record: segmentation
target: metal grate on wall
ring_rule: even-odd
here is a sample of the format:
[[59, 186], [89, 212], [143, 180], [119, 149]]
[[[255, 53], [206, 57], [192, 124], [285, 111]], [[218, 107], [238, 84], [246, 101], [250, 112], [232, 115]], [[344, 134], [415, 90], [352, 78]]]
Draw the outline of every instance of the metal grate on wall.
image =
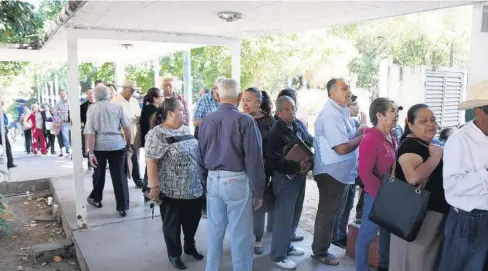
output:
[[431, 107], [436, 117], [438, 123], [442, 128], [449, 127], [455, 127], [462, 123], [461, 118], [461, 111], [458, 110], [458, 105], [462, 100], [465, 86], [464, 85], [465, 72], [441, 71], [437, 71], [425, 70], [425, 103]]

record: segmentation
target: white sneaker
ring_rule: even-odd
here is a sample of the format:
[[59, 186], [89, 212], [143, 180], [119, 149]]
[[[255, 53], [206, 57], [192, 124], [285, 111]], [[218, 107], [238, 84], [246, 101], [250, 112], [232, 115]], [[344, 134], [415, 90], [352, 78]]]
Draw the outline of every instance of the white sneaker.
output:
[[305, 254], [305, 251], [303, 249], [296, 247], [294, 247], [293, 250], [287, 252], [287, 255], [294, 256], [301, 256]]
[[289, 270], [295, 270], [297, 268], [297, 264], [291, 260], [287, 258], [279, 262], [273, 262], [277, 265], [284, 269]]

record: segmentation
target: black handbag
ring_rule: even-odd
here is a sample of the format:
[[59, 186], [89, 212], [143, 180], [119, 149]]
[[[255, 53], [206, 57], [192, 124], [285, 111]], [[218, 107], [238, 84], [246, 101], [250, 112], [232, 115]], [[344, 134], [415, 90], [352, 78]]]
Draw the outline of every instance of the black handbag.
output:
[[[376, 197], [371, 211], [369, 215], [369, 219], [387, 231], [406, 241], [411, 242], [415, 240], [418, 234], [427, 211], [427, 205], [429, 201], [431, 193], [423, 188], [426, 183], [413, 186], [406, 182], [395, 177], [396, 161], [393, 166], [391, 175], [385, 174], [382, 179], [382, 183]], [[425, 146], [422, 142], [416, 141]]]

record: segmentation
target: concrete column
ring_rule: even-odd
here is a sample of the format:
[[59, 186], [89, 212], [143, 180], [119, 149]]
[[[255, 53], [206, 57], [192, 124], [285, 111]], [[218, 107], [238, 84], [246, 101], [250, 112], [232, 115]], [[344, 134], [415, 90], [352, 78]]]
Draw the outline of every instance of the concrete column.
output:
[[59, 89], [59, 86], [57, 74], [54, 74], [54, 80], [53, 87], [50, 91], [50, 99], [51, 107], [55, 107], [54, 106], [56, 102], [57, 93]]
[[70, 114], [72, 121], [71, 130], [73, 166], [73, 175], [75, 183], [76, 215], [77, 224], [79, 229], [85, 229], [87, 226], [87, 216], [85, 200], [86, 197], [84, 188], [83, 159], [82, 154], [81, 123], [79, 106], [80, 88], [79, 82], [78, 59], [78, 48], [77, 37], [73, 36], [68, 33], [67, 45], [68, 53], [68, 90], [69, 104], [71, 109]]
[[125, 64], [119, 61], [117, 62], [115, 62], [115, 84], [117, 88], [117, 89], [119, 93], [119, 88], [121, 88], [126, 77], [125, 66]]
[[[471, 41], [468, 64], [467, 89], [477, 83], [488, 79], [488, 70], [486, 67], [486, 61], [488, 58], [488, 32], [482, 32], [482, 24], [488, 24], [488, 19], [483, 20], [483, 14], [488, 14], [488, 1], [473, 4]], [[474, 118], [473, 110], [461, 111], [461, 120], [469, 121]], [[466, 92], [464, 95], [466, 99]]]
[[482, 23], [488, 24], [488, 21], [483, 22], [482, 16], [484, 12], [488, 15], [488, 0], [487, 2], [477, 3], [473, 4], [472, 24], [471, 41], [470, 52], [468, 66], [468, 87], [481, 81], [488, 79], [488, 70], [486, 66], [486, 62], [488, 59], [488, 32], [482, 32]]
[[1, 173], [1, 177], [0, 180], [2, 181], [6, 181], [5, 178], [6, 177], [10, 180], [10, 171], [7, 166], [8, 162], [7, 160], [5, 139], [6, 135], [5, 125], [3, 115], [5, 113], [3, 107], [3, 102], [4, 98], [2, 92], [0, 92], [0, 136], [3, 143], [2, 146], [3, 151], [2, 151], [1, 155], [3, 159], [3, 163], [1, 165], [0, 163], [0, 168], [2, 172], [9, 173], [5, 177], [5, 174]]
[[41, 105], [41, 106], [46, 103], [48, 103], [49, 99], [49, 93], [50, 87], [48, 83], [46, 83], [46, 87], [44, 89]]
[[157, 88], [161, 88], [161, 84], [162, 82], [160, 80], [160, 59], [158, 58], [154, 60], [153, 59], [152, 63], [154, 75], [154, 86]]
[[239, 43], [232, 46], [231, 51], [232, 55], [231, 70], [231, 75], [232, 79], [236, 80], [239, 84], [240, 86], [241, 68], [241, 62], [240, 64], [241, 58], [241, 44], [239, 41]]
[[192, 101], [193, 97], [192, 84], [191, 62], [191, 50], [188, 50], [184, 52], [183, 80], [184, 86], [184, 91], [183, 95], [185, 100], [187, 101], [189, 114], [188, 118], [189, 118], [190, 122], [188, 125], [191, 132], [193, 129], [192, 117], [191, 115], [193, 111], [192, 108]]

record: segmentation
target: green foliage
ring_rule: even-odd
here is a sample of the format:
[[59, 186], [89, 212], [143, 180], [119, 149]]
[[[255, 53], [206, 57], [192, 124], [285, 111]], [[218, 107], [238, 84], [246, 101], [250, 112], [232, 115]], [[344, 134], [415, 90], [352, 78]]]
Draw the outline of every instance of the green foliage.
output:
[[31, 44], [37, 42], [42, 37], [43, 33], [44, 17], [42, 13], [36, 12], [34, 6], [30, 3], [19, 1], [0, 1], [0, 42], [5, 43], [10, 43]]
[[8, 223], [7, 216], [8, 218], [9, 214], [7, 207], [7, 198], [0, 194], [0, 229], [3, 229], [6, 233], [10, 235], [10, 227]]
[[148, 89], [154, 87], [154, 73], [152, 68], [152, 64], [149, 62], [144, 62], [137, 65], [130, 65], [126, 67], [126, 75], [127, 79], [136, 81], [137, 85], [142, 91], [144, 93], [146, 93]]

